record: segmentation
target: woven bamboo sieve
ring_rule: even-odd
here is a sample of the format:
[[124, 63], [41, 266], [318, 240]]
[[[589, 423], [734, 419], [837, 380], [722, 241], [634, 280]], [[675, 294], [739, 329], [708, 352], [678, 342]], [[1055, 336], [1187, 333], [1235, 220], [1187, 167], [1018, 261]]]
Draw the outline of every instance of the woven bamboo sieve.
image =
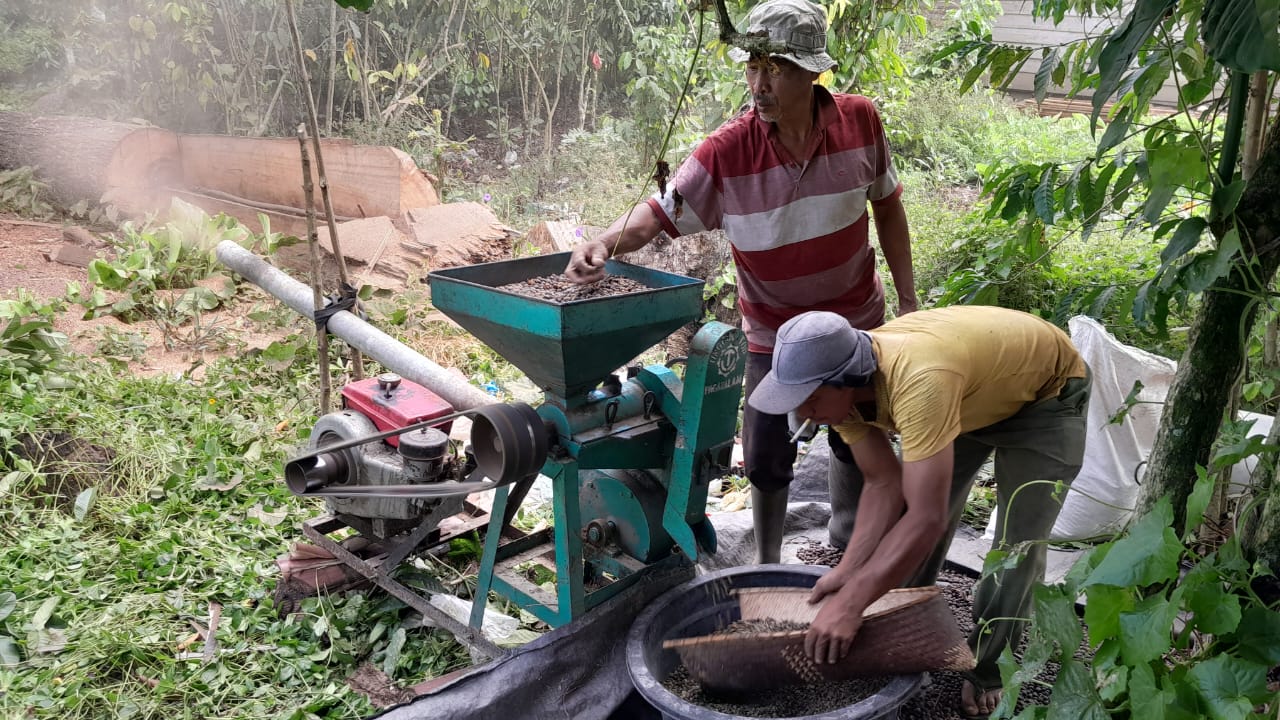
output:
[[[941, 670], [970, 670], [976, 662], [951, 612], [937, 587], [893, 589], [866, 609], [864, 619], [848, 655], [836, 664], [816, 664], [804, 654], [804, 631], [712, 635], [665, 641], [662, 647], [675, 650], [692, 676], [708, 690], [728, 693], [849, 679], [853, 677], [912, 673]], [[810, 588], [744, 588], [736, 591], [743, 620], [769, 619], [810, 624], [822, 606], [808, 604]]]

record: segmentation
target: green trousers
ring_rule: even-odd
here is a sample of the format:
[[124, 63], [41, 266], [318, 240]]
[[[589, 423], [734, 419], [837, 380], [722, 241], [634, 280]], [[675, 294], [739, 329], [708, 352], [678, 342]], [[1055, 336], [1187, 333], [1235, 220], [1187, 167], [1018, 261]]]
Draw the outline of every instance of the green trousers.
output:
[[[1025, 541], [1047, 539], [1060, 511], [1063, 493], [1055, 493], [1055, 483], [1068, 487], [1081, 467], [1085, 445], [1086, 419], [1092, 375], [1068, 381], [1058, 396], [1029, 404], [1008, 419], [959, 436], [953, 444], [955, 455], [949, 505], [950, 512], [948, 530], [920, 569], [904, 586], [934, 585], [956, 530], [976, 474], [994, 451], [998, 519], [993, 549], [1006, 549]], [[974, 589], [973, 616], [976, 627], [968, 639], [978, 664], [968, 678], [983, 690], [1001, 685], [997, 659], [1006, 646], [1016, 647], [1025, 629], [1025, 621], [995, 618], [1028, 618], [1033, 607], [1033, 585], [1044, 578], [1047, 547], [1043, 544], [1033, 544], [1016, 567], [998, 572], [981, 580]]]

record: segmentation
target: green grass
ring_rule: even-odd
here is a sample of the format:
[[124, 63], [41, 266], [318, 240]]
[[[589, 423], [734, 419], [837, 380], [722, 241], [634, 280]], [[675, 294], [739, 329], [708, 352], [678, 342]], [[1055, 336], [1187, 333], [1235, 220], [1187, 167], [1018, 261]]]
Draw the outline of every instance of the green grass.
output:
[[1071, 117], [1059, 119], [1044, 118], [1018, 108], [1004, 96], [980, 89], [961, 95], [954, 80], [938, 79], [915, 83], [908, 97], [895, 99], [881, 103], [882, 120], [899, 168], [926, 174], [938, 182], [948, 184], [971, 183], [978, 179], [978, 166], [997, 163], [1066, 161], [1090, 155], [1096, 144], [1089, 131], [1087, 117]]

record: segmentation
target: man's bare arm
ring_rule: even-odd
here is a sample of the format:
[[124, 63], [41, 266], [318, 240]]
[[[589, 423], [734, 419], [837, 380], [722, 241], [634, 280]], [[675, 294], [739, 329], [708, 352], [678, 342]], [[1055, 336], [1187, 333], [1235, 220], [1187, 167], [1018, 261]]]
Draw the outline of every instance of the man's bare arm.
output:
[[954, 457], [953, 444], [948, 445], [926, 460], [902, 463], [902, 492], [907, 510], [885, 535], [869, 558], [852, 575], [839, 592], [835, 601], [848, 603], [861, 610], [889, 590], [898, 586], [916, 572], [928, 557], [948, 527], [950, 490]]
[[606, 230], [594, 239], [586, 241], [575, 246], [565, 273], [573, 282], [584, 283], [596, 282], [604, 277], [604, 264], [608, 258], [636, 250], [646, 245], [661, 231], [661, 225], [657, 217], [647, 203], [640, 203], [614, 221]]
[[903, 503], [901, 465], [883, 431], [874, 428], [854, 445], [855, 460], [863, 474], [863, 486], [854, 523], [854, 530], [837, 570], [841, 574], [849, 573], [864, 564], [902, 513]]
[[898, 297], [898, 316], [914, 311], [919, 307], [915, 289], [909, 228], [907, 216], [900, 195], [873, 204], [873, 215], [879, 243], [889, 267]]

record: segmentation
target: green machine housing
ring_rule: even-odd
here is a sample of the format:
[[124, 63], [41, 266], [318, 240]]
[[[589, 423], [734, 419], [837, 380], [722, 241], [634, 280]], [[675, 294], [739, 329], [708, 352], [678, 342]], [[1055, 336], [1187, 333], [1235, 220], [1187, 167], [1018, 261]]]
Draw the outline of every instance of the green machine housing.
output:
[[[717, 539], [705, 512], [709, 481], [728, 470], [734, 438], [747, 356], [747, 341], [740, 329], [710, 321], [694, 335], [686, 359], [628, 370], [625, 380], [614, 372], [702, 313], [703, 281], [611, 260], [606, 271], [644, 284], [645, 291], [559, 303], [499, 290], [504, 285], [562, 273], [570, 254], [563, 253], [434, 271], [429, 276], [432, 304], [520, 369], [544, 391], [544, 402], [536, 409], [549, 435], [549, 451], [541, 472], [551, 479], [554, 526], [505, 542], [500, 528], [491, 526], [486, 536], [471, 625], [479, 628], [490, 589], [557, 628], [624, 590], [653, 567], [697, 560], [699, 551], [714, 553]], [[521, 503], [532, 478], [497, 490], [491, 518], [511, 517], [507, 507]], [[535, 582], [529, 568], [536, 563], [555, 570], [554, 594]]]

